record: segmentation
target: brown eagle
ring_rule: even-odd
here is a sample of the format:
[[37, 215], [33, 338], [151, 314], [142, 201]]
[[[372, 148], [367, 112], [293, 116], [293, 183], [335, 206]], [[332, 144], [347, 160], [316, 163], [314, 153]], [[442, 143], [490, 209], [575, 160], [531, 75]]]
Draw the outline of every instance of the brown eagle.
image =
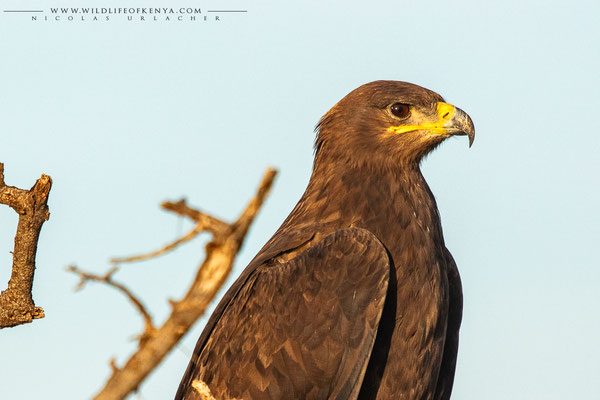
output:
[[456, 265], [445, 245], [436, 202], [420, 170], [421, 159], [447, 138], [456, 135], [467, 135], [472, 145], [475, 127], [467, 113], [447, 103], [436, 93], [411, 83], [392, 81], [376, 81], [357, 88], [336, 104], [318, 123], [313, 172], [304, 195], [278, 230], [246, 268], [221, 301], [202, 332], [175, 399], [201, 399], [194, 383], [205, 382], [217, 400], [234, 399], [380, 399], [440, 400], [450, 398], [455, 369], [462, 309], [461, 283]]

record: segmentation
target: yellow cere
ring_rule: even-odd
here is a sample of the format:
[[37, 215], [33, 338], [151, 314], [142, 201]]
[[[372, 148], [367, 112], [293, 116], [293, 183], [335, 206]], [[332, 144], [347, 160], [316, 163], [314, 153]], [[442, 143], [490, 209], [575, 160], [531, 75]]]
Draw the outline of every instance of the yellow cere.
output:
[[432, 132], [446, 133], [446, 128], [443, 126], [450, 120], [451, 120], [455, 113], [455, 107], [449, 104], [442, 102], [437, 102], [437, 109], [438, 121], [425, 123], [418, 125], [408, 125], [392, 126], [388, 128], [388, 131], [396, 134], [419, 130], [426, 130]]

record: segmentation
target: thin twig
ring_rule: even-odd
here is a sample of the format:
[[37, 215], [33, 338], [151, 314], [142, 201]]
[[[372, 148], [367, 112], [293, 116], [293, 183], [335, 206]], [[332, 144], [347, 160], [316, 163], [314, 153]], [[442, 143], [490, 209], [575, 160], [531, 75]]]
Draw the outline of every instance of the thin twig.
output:
[[4, 179], [4, 165], [0, 162], [0, 203], [10, 206], [19, 214], [19, 218], [14, 242], [13, 261], [11, 277], [8, 284], [8, 288], [0, 293], [0, 328], [11, 327], [30, 322], [34, 319], [44, 318], [44, 310], [40, 307], [36, 307], [31, 294], [35, 269], [35, 261], [39, 236], [43, 223], [48, 220], [50, 215], [47, 202], [52, 183], [51, 177], [43, 174], [36, 182], [30, 190], [26, 190], [6, 185]]
[[115, 264], [142, 261], [157, 257], [166, 253], [173, 250], [179, 246], [195, 238], [197, 235], [206, 230], [206, 228], [199, 222], [191, 231], [174, 241], [168, 244], [157, 250], [144, 254], [137, 255], [133, 256], [123, 257], [116, 257], [109, 260], [110, 263]]
[[112, 279], [113, 275], [118, 271], [118, 267], [113, 267], [103, 276], [86, 272], [78, 268], [74, 264], [65, 268], [69, 271], [74, 273], [80, 277], [80, 281], [76, 289], [80, 291], [88, 281], [94, 281], [106, 284], [116, 289], [124, 294], [130, 301], [142, 316], [145, 324], [145, 329], [142, 338], [146, 339], [148, 335], [152, 334], [155, 330], [151, 315], [149, 313], [143, 304], [128, 288]]

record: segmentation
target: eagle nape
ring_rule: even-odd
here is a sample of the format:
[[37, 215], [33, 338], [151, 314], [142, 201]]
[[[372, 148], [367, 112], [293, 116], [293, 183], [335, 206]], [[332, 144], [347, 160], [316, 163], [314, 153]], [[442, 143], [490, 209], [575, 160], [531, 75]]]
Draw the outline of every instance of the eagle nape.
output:
[[451, 136], [466, 135], [472, 145], [475, 132], [472, 120], [464, 111], [447, 103], [437, 93], [410, 83], [394, 81], [377, 81], [360, 86], [334, 105], [318, 122], [313, 171], [304, 194], [286, 219], [225, 294], [204, 328], [176, 394], [176, 400], [201, 398], [194, 388], [194, 382], [205, 382], [216, 399], [368, 399], [449, 400], [453, 385], [462, 312], [462, 288], [456, 264], [445, 245], [436, 201], [420, 170], [422, 158]]

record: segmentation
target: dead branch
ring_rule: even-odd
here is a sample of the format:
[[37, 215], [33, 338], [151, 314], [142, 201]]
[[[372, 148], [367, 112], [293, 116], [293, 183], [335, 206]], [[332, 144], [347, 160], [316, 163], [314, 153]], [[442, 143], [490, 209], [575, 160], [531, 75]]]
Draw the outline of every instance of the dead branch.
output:
[[[190, 207], [187, 204], [185, 199], [182, 199], [176, 202], [165, 202], [161, 204], [161, 207], [166, 210], [171, 211], [182, 216], [186, 216], [205, 228], [205, 229], [213, 234], [213, 236], [219, 237], [228, 233], [229, 232], [231, 225], [217, 218]], [[267, 170], [263, 179], [263, 183], [269, 172], [274, 170]], [[261, 183], [257, 197], [260, 196]]]
[[35, 306], [31, 293], [33, 283], [38, 240], [43, 223], [48, 220], [50, 215], [47, 203], [48, 197], [52, 184], [51, 178], [46, 175], [42, 175], [29, 191], [6, 185], [4, 179], [4, 164], [0, 163], [0, 203], [12, 207], [19, 215], [17, 230], [14, 242], [13, 261], [11, 277], [8, 283], [8, 288], [0, 294], [0, 329], [31, 322], [35, 319], [44, 318], [43, 308]]
[[[269, 168], [265, 173], [256, 195], [249, 203], [246, 208], [235, 222], [229, 224], [219, 219], [189, 207], [184, 200], [162, 203], [163, 208], [188, 217], [196, 222], [198, 229], [209, 231], [212, 235], [212, 241], [206, 245], [206, 256], [185, 296], [179, 301], [171, 301], [172, 309], [165, 323], [144, 340], [139, 342], [138, 349], [120, 369], [115, 362], [111, 364], [112, 373], [105, 385], [93, 399], [100, 400], [113, 400], [124, 399], [127, 395], [136, 390], [148, 375], [174, 347], [204, 312], [223, 284], [232, 269], [233, 263], [242, 245], [248, 230], [269, 192], [277, 171]], [[147, 258], [163, 254], [181, 243], [184, 237], [148, 255], [129, 257], [127, 261], [141, 257]], [[195, 229], [185, 236], [192, 235]]]
[[144, 332], [140, 338], [145, 339], [151, 335], [155, 330], [151, 315], [149, 313], [141, 301], [124, 285], [114, 281], [112, 278], [114, 274], [118, 271], [118, 267], [111, 268], [106, 274], [102, 276], [85, 272], [73, 265], [67, 267], [67, 270], [76, 274], [80, 277], [80, 282], [76, 289], [79, 290], [83, 288], [88, 281], [94, 281], [103, 283], [108, 285], [123, 293], [130, 301], [141, 315], [145, 324]]
[[198, 223], [192, 230], [183, 236], [159, 249], [148, 253], [133, 256], [123, 257], [119, 257], [111, 258], [108, 262], [115, 264], [142, 261], [157, 257], [175, 249], [177, 247], [193, 239], [200, 233], [206, 230], [202, 223]]

